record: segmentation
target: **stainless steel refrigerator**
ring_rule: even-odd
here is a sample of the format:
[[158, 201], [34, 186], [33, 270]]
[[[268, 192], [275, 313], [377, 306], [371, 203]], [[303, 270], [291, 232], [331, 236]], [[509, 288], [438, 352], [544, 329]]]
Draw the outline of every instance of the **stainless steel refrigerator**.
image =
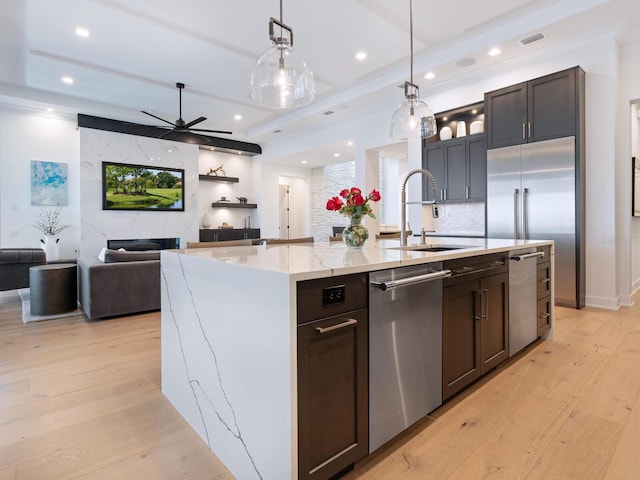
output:
[[574, 136], [488, 150], [487, 155], [487, 237], [492, 238], [555, 240], [555, 276], [554, 291], [556, 304], [577, 308], [584, 307], [584, 263], [579, 256], [584, 255], [581, 246], [583, 239], [583, 195], [579, 169], [581, 165], [576, 160], [576, 139]]

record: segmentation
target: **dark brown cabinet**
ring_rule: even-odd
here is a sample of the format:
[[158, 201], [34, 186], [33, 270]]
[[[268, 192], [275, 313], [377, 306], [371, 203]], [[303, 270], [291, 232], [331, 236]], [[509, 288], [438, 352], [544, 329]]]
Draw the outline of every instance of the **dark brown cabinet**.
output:
[[569, 136], [577, 134], [579, 127], [578, 111], [581, 86], [584, 81], [584, 73], [578, 66], [566, 70], [494, 91], [485, 93], [485, 125], [488, 149]]
[[[298, 326], [297, 330], [298, 392], [298, 479], [329, 479], [367, 455], [368, 449], [368, 311], [366, 307], [367, 299], [367, 275], [354, 275], [301, 282], [298, 287]], [[333, 315], [317, 319], [319, 315]]]
[[245, 229], [237, 228], [224, 228], [220, 229], [201, 229], [199, 232], [199, 241], [204, 242], [225, 241], [232, 240], [255, 239], [260, 238], [260, 229], [253, 229], [249, 228]]
[[[423, 167], [433, 174], [437, 184], [436, 201], [440, 203], [484, 202], [486, 198], [486, 143], [484, 134], [477, 134], [471, 136], [431, 143], [423, 142]], [[433, 191], [431, 183], [423, 178], [423, 201], [433, 201]]]
[[483, 273], [455, 276], [445, 281], [443, 292], [443, 400], [448, 399], [508, 358], [508, 275], [506, 261], [500, 266], [491, 259], [486, 259], [487, 268], [495, 274], [487, 276]]

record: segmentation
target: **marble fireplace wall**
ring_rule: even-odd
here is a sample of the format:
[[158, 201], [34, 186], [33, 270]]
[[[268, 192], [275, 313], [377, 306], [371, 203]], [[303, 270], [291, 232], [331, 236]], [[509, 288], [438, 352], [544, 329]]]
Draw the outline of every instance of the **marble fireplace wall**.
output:
[[[188, 241], [197, 241], [199, 236], [198, 163], [198, 146], [184, 143], [149, 138], [85, 128], [80, 128], [80, 158], [81, 258], [96, 257], [109, 239], [157, 238], [178, 237], [182, 246]], [[102, 161], [117, 162], [150, 166], [158, 166], [185, 169], [185, 212], [157, 211], [102, 211]]]

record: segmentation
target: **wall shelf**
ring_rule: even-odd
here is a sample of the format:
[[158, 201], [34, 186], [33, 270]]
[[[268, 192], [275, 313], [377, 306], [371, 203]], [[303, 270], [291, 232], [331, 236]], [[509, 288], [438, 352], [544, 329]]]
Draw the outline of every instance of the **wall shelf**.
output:
[[249, 203], [242, 203], [220, 202], [213, 202], [212, 204], [212, 208], [240, 208], [253, 209], [257, 208], [257, 204]]
[[199, 180], [208, 181], [224, 182], [229, 183], [238, 183], [240, 178], [234, 177], [219, 176], [213, 175], [204, 175], [200, 174], [199, 176]]

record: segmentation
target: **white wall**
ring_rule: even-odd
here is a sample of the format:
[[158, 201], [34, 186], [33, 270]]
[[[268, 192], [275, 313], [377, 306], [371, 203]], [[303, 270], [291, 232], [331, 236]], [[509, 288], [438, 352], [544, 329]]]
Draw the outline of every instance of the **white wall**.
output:
[[30, 183], [30, 160], [50, 161], [68, 164], [68, 205], [62, 207], [61, 224], [71, 225], [57, 236], [60, 240], [60, 258], [76, 258], [80, 247], [80, 227], [79, 144], [75, 121], [42, 112], [4, 106], [0, 110], [0, 246], [5, 248], [12, 247], [41, 247], [42, 233], [31, 225], [40, 211], [39, 206], [31, 206]]
[[[86, 128], [80, 128], [80, 156], [81, 162], [80, 177], [81, 207], [81, 257], [96, 257], [102, 248], [107, 246], [108, 239], [162, 238], [179, 237], [181, 245], [186, 245], [186, 241], [197, 241], [199, 237], [199, 213], [198, 146], [189, 144], [103, 131]], [[185, 211], [102, 211], [102, 161], [105, 161], [185, 169]]]
[[[617, 129], [621, 138], [618, 151], [619, 161], [622, 165], [621, 172], [628, 163], [633, 155], [640, 159], [640, 122], [636, 115], [632, 115], [631, 102], [640, 100], [640, 64], [637, 60], [640, 56], [640, 43], [636, 42], [621, 47], [619, 53], [620, 75], [619, 95], [620, 119]], [[631, 204], [628, 203], [629, 213], [627, 217], [630, 222], [629, 236], [626, 243], [628, 246], [621, 256], [620, 261], [631, 265], [631, 271], [629, 275], [630, 291], [633, 292], [640, 288], [640, 217], [631, 217]], [[629, 203], [631, 196], [631, 180], [623, 176], [618, 183], [618, 187], [626, 187], [629, 192]], [[627, 168], [627, 176], [632, 168]]]

